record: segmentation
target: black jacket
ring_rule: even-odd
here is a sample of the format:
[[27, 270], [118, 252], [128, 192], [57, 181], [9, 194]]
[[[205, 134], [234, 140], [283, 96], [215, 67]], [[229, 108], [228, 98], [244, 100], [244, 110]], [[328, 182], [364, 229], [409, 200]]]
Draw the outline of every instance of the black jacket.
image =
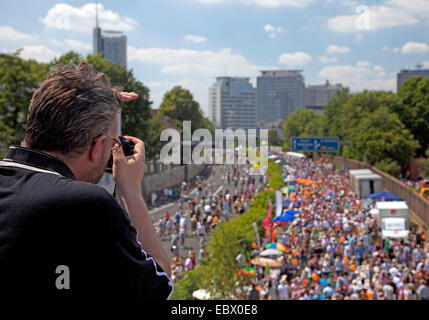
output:
[[[118, 204], [115, 198], [102, 188], [93, 184], [75, 181], [73, 174], [64, 163], [49, 155], [21, 147], [11, 147], [7, 156], [0, 164], [0, 295], [14, 299], [27, 300], [42, 299], [47, 301], [88, 300], [137, 302], [144, 299], [168, 299], [173, 289], [171, 280], [149, 255], [144, 252], [137, 240], [137, 232], [131, 224], [128, 214]], [[63, 278], [67, 273], [58, 266], [64, 266], [68, 268], [69, 289], [58, 289], [58, 282], [62, 288], [66, 282]]]

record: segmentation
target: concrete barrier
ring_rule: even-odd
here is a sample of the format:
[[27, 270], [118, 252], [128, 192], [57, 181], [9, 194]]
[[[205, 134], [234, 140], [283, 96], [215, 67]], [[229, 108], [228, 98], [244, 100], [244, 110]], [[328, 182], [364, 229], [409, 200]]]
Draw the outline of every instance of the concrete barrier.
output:
[[[157, 192], [165, 188], [168, 188], [179, 185], [184, 181], [190, 180], [202, 172], [206, 165], [189, 164], [191, 165], [172, 166], [170, 169], [159, 172], [145, 172], [142, 185], [142, 191], [144, 196], [150, 195], [153, 191]], [[98, 185], [106, 189], [110, 193], [112, 194], [114, 189], [114, 182], [113, 177], [109, 174], [105, 174], [98, 184]]]

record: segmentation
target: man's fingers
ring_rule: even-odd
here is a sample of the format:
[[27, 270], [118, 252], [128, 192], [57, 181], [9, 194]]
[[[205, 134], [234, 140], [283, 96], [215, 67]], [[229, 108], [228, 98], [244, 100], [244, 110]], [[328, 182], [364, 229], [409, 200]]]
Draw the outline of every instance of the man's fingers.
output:
[[121, 95], [122, 101], [131, 101], [136, 99], [140, 96], [137, 93], [133, 92], [121, 92]]
[[113, 159], [116, 160], [122, 159], [125, 158], [124, 152], [123, 151], [122, 146], [119, 147], [112, 150]]

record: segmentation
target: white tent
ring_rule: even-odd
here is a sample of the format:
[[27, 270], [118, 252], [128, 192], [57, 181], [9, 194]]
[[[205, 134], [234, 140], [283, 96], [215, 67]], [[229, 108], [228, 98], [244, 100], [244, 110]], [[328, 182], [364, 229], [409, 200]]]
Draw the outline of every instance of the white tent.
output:
[[210, 294], [207, 290], [203, 289], [199, 289], [199, 290], [194, 291], [192, 295], [195, 298], [199, 300], [209, 300], [210, 298]]
[[281, 256], [283, 255], [282, 251], [275, 249], [267, 249], [263, 251], [260, 255], [261, 256]]
[[300, 159], [305, 158], [307, 157], [303, 154], [294, 152], [288, 152], [287, 151], [286, 156], [294, 158], [298, 158]]

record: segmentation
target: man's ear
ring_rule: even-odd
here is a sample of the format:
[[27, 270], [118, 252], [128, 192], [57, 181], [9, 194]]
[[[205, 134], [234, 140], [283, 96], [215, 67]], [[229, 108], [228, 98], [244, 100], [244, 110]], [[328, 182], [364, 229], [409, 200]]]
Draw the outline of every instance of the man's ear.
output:
[[104, 135], [100, 135], [100, 136], [94, 139], [89, 148], [89, 151], [88, 156], [90, 161], [98, 163], [100, 158], [102, 157], [104, 153], [104, 149], [105, 139], [107, 139], [108, 138]]

